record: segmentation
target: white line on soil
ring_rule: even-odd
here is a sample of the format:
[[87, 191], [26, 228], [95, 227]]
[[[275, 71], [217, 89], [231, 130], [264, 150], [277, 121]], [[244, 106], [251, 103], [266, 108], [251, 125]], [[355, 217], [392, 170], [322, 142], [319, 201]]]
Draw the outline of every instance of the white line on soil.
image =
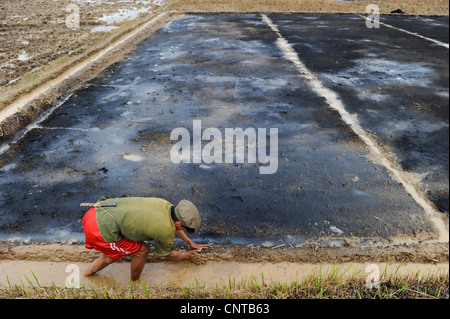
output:
[[325, 99], [330, 107], [338, 112], [343, 120], [360, 138], [369, 148], [371, 155], [371, 160], [377, 164], [384, 166], [398, 182], [402, 184], [405, 189], [420, 206], [424, 209], [425, 213], [436, 228], [439, 233], [438, 242], [449, 242], [449, 232], [447, 227], [439, 212], [433, 206], [422, 193], [414, 182], [414, 180], [409, 173], [404, 171], [400, 168], [395, 167], [391, 156], [385, 155], [377, 145], [376, 141], [360, 126], [357, 115], [348, 113], [343, 103], [335, 92], [325, 87], [315, 74], [312, 73], [300, 60], [298, 55], [295, 51], [292, 46], [281, 34], [278, 28], [267, 15], [262, 14], [262, 20], [278, 35], [277, 44], [284, 54], [287, 59], [294, 63], [303, 78], [308, 81], [313, 90]]
[[10, 147], [14, 145], [24, 137], [27, 133], [33, 129], [38, 128], [42, 128], [39, 123], [41, 123], [47, 119], [51, 114], [63, 104], [74, 94], [72, 93], [71, 93], [63, 99], [56, 105], [42, 114], [36, 121], [25, 128], [22, 134], [15, 139], [11, 142], [10, 143], [6, 143], [2, 146], [0, 146], [0, 155], [4, 154], [4, 153], [10, 149]]
[[[393, 29], [399, 31], [421, 38], [434, 43], [440, 46], [442, 46], [448, 49], [449, 49], [449, 44], [430, 38], [424, 36], [417, 33], [406, 30], [401, 28], [395, 27], [386, 23], [379, 21], [379, 24]], [[365, 19], [371, 21], [369, 18], [361, 15], [359, 15], [360, 17]]]

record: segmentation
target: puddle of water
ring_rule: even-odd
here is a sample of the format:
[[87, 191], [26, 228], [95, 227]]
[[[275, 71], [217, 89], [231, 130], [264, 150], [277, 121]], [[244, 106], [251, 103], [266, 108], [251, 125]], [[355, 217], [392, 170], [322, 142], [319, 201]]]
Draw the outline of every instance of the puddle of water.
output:
[[95, 27], [91, 29], [91, 33], [100, 32], [109, 32], [120, 27], [116, 26], [97, 26], [99, 27]]
[[[0, 234], [0, 241], [2, 242], [17, 243], [30, 244], [34, 242], [58, 242], [67, 244], [80, 243], [84, 243], [85, 239], [84, 233], [77, 233], [72, 230], [73, 224], [70, 223], [63, 227], [49, 228], [44, 232], [31, 234], [29, 233], [25, 233], [17, 232], [13, 234]], [[65, 240], [61, 240], [62, 237]]]
[[129, 20], [135, 19], [142, 13], [146, 13], [153, 8], [149, 7], [142, 7], [144, 8], [123, 9], [119, 9], [119, 11], [111, 14], [109, 15], [104, 15], [96, 21], [101, 22], [108, 24], [114, 24], [123, 22]]
[[330, 230], [335, 233], [339, 235], [341, 235], [345, 233], [340, 229], [335, 226], [330, 226]]
[[19, 54], [17, 59], [20, 61], [26, 61], [30, 59], [28, 58], [30, 58], [26, 52], [21, 52], [23, 53]]
[[141, 161], [142, 161], [142, 157], [141, 157], [137, 155], [123, 155], [123, 158], [127, 160], [136, 162]]
[[13, 163], [6, 165], [1, 168], [0, 167], [0, 172], [8, 172], [13, 169], [17, 167], [17, 164], [16, 163]]

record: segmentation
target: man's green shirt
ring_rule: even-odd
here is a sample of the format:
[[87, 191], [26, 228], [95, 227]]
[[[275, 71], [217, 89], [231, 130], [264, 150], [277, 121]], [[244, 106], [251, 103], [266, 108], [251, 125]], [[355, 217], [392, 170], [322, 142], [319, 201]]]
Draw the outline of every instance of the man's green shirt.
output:
[[174, 241], [175, 226], [171, 216], [171, 210], [172, 204], [164, 199], [151, 197], [147, 198], [141, 197], [124, 197], [126, 198], [100, 199], [103, 203], [115, 203], [117, 207], [96, 207], [96, 217], [99, 230], [101, 235], [106, 242], [114, 243], [126, 238], [133, 241], [147, 241], [154, 240], [155, 246], [155, 252], [162, 257], [171, 253]]

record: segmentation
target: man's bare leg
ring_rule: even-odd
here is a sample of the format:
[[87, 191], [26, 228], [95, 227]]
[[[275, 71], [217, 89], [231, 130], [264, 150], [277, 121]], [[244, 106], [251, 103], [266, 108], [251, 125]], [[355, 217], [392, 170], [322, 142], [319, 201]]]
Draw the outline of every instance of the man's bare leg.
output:
[[102, 269], [111, 264], [117, 261], [103, 254], [102, 256], [93, 261], [86, 271], [84, 273], [84, 277], [87, 277], [93, 275]]
[[138, 252], [132, 255], [131, 266], [131, 280], [134, 281], [138, 280], [143, 270], [150, 250], [147, 244], [143, 243], [142, 249]]

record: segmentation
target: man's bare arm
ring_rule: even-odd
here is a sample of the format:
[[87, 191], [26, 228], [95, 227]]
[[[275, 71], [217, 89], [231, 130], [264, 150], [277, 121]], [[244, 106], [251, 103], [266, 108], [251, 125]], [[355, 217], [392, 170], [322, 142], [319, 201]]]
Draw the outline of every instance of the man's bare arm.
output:
[[191, 240], [183, 230], [176, 230], [175, 233], [176, 236], [184, 241], [193, 249], [195, 249], [199, 251], [200, 252], [203, 248], [207, 248], [208, 246], [209, 245], [205, 245], [197, 244]]
[[196, 250], [189, 250], [191, 251], [184, 252], [176, 251], [172, 251], [169, 255], [165, 256], [166, 259], [175, 260], [185, 260], [194, 261], [194, 256], [200, 251]]

